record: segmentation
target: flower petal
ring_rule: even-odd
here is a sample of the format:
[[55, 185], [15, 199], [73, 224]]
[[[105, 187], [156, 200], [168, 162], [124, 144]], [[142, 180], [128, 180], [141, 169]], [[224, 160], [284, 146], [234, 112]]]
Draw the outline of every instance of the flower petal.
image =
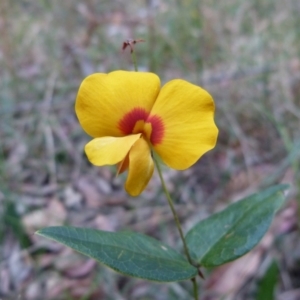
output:
[[151, 115], [155, 115], [162, 119], [164, 131], [160, 142], [153, 145], [155, 150], [166, 164], [172, 168], [179, 170], [186, 169], [195, 163], [203, 154], [211, 149], [215, 146], [218, 134], [218, 130], [214, 122], [214, 103], [210, 94], [203, 89], [197, 86], [182, 80], [176, 79], [164, 85], [151, 111]]
[[85, 151], [88, 158], [91, 163], [97, 166], [110, 165], [116, 164], [124, 159], [131, 148], [136, 141], [139, 140], [141, 134], [134, 134], [136, 135], [131, 135], [123, 137], [108, 137], [96, 138], [89, 142], [85, 147]]
[[159, 92], [160, 86], [160, 81], [157, 75], [150, 73], [137, 72], [117, 71], [108, 74], [103, 74], [99, 73], [91, 75], [84, 79], [79, 89], [76, 101], [75, 110], [80, 123], [84, 130], [90, 135], [94, 137], [113, 136], [125, 136], [118, 126], [118, 124], [125, 114], [135, 109], [140, 109], [149, 113]]
[[143, 138], [140, 138], [132, 147], [129, 153], [129, 170], [128, 175], [125, 186], [126, 191], [132, 196], [138, 196], [144, 189], [147, 185], [153, 174], [154, 169], [154, 165], [149, 145]]
[[120, 162], [118, 164], [116, 176], [119, 176], [117, 175], [121, 174], [127, 170], [129, 166], [129, 152], [128, 152], [124, 159]]

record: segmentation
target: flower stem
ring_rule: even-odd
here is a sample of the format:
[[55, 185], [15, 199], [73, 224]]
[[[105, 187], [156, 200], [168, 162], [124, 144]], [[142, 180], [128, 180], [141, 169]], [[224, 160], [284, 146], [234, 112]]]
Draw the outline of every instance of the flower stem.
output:
[[[189, 263], [193, 266], [193, 263], [184, 237], [180, 222], [174, 206], [173, 202], [162, 175], [162, 172], [159, 163], [155, 157], [155, 155], [153, 158], [159, 175], [162, 185], [165, 194], [172, 212], [178, 230], [184, 247], [184, 251]], [[198, 300], [198, 288], [197, 286], [196, 277], [195, 277], [191, 279], [193, 283], [194, 294], [195, 300]]]
[[133, 49], [131, 52], [132, 60], [134, 67], [135, 71], [138, 72], [137, 61], [136, 57], [135, 52]]
[[182, 241], [184, 246], [184, 251], [187, 258], [190, 264], [192, 264], [192, 260], [189, 253], [186, 243], [181, 226], [178, 216], [175, 210], [173, 202], [165, 184], [160, 167], [159, 163], [154, 157], [154, 159], [157, 169], [162, 185], [163, 189], [168, 201], [170, 207], [174, 217], [175, 221], [177, 227]]
[[198, 300], [198, 288], [197, 284], [196, 277], [192, 278], [191, 280], [193, 284], [193, 289], [195, 300]]

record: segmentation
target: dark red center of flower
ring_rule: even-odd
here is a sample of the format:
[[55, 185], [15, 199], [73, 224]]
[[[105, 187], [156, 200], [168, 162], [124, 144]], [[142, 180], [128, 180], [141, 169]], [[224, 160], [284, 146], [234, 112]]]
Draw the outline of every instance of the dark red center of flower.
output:
[[[121, 132], [125, 135], [133, 134], [139, 132], [135, 132], [138, 122], [144, 124], [143, 128], [138, 131], [150, 139], [151, 144], [154, 145], [161, 143], [164, 135], [164, 125], [162, 119], [157, 115], [152, 115], [148, 113], [145, 109], [138, 107], [128, 112], [124, 116], [119, 122], [118, 126]], [[151, 125], [150, 127], [149, 129], [149, 125]], [[150, 133], [149, 131], [150, 128]]]

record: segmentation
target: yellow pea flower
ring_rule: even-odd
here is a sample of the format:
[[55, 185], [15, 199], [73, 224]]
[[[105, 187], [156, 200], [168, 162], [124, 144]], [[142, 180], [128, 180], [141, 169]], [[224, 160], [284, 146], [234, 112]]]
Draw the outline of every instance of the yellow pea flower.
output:
[[128, 175], [125, 185], [126, 191], [133, 196], [139, 195], [147, 185], [154, 171], [154, 163], [152, 158], [151, 151], [155, 151], [166, 165], [177, 170], [183, 170], [188, 168], [192, 165], [206, 152], [215, 147], [218, 131], [214, 121], [214, 102], [209, 93], [203, 89], [186, 81], [178, 79], [172, 80], [160, 88], [160, 78], [153, 73], [120, 71], [115, 71], [108, 74], [96, 73], [85, 78], [79, 89], [76, 101], [75, 110], [81, 125], [87, 134], [91, 135], [94, 139], [85, 146], [86, 155], [91, 163], [98, 166], [118, 164], [118, 174], [128, 169]]

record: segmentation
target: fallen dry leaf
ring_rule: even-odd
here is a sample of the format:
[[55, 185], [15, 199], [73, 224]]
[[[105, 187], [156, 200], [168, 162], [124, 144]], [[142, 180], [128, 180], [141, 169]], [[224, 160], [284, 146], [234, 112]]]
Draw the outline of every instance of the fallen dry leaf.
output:
[[101, 194], [98, 190], [92, 179], [87, 176], [85, 177], [81, 177], [77, 180], [76, 185], [76, 187], [78, 190], [83, 196], [87, 206], [93, 208], [97, 208], [101, 206], [102, 205], [102, 201]]
[[64, 272], [65, 275], [70, 278], [80, 278], [88, 276], [94, 269], [97, 264], [97, 262], [96, 261], [92, 259], [88, 259], [87, 261], [81, 262], [76, 263], [75, 265], [65, 269]]
[[52, 198], [48, 200], [48, 206], [44, 208], [33, 211], [23, 216], [22, 221], [24, 225], [26, 231], [31, 235], [36, 231], [44, 227], [51, 226], [56, 226], [63, 225], [67, 217], [67, 213], [65, 208], [63, 204], [56, 198]]

